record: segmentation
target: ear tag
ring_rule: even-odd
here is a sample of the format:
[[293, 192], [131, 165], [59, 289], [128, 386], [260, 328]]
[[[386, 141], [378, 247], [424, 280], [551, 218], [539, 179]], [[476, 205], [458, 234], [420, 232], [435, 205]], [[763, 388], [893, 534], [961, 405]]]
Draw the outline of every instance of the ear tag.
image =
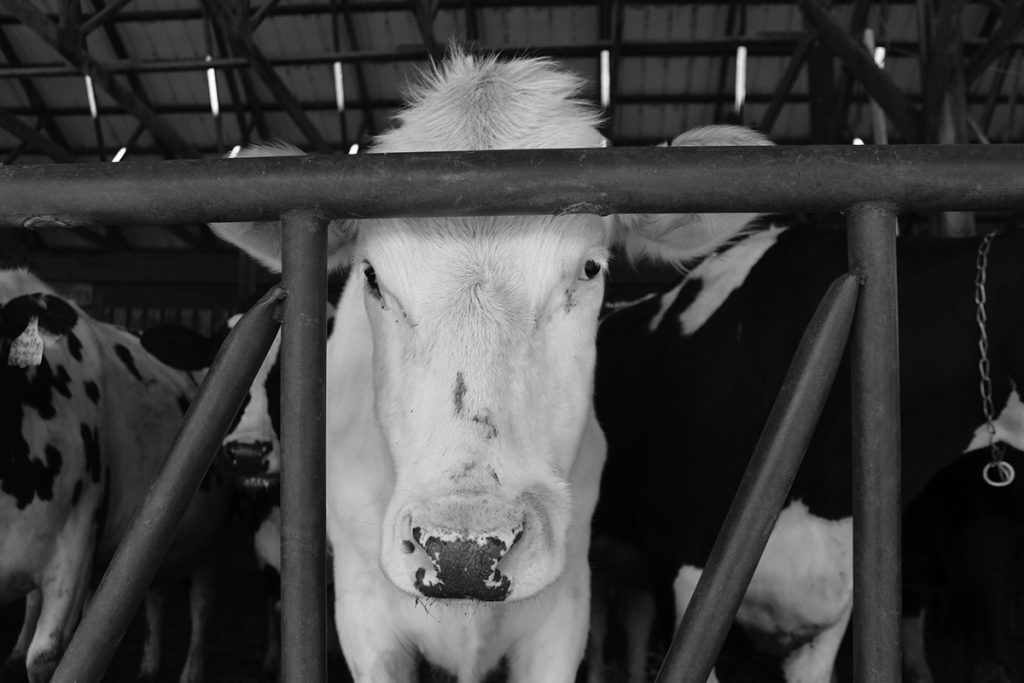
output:
[[37, 317], [32, 317], [24, 330], [12, 343], [8, 359], [8, 365], [24, 368], [40, 365], [43, 357], [44, 343], [39, 331]]

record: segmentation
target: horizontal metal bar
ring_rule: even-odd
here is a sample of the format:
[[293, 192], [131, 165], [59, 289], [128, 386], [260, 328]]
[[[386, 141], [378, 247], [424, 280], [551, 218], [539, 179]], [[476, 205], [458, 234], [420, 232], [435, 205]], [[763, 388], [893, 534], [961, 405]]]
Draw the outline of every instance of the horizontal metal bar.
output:
[[805, 453], [831, 387], [844, 351], [855, 311], [859, 285], [857, 275], [847, 274], [834, 281], [820, 303], [803, 336], [729, 511], [658, 675], [657, 682], [703, 683], [707, 680]]
[[52, 679], [53, 683], [91, 683], [101, 680], [169, 546], [179, 523], [208, 469], [236, 411], [247, 393], [277, 333], [284, 290], [275, 286], [236, 324], [222, 346], [184, 420], [183, 425], [155, 477], [139, 510], [125, 534]]
[[854, 681], [861, 683], [894, 683], [901, 680], [901, 497], [900, 400], [896, 250], [896, 216], [892, 207], [876, 204], [853, 207], [848, 216], [848, 248], [850, 267], [863, 275], [864, 282], [851, 338], [854, 565], [854, 609], [852, 621], [854, 632]]
[[1024, 208], [1024, 145], [926, 145], [852, 146], [636, 148], [494, 151], [187, 160], [129, 164], [62, 164], [0, 167], [0, 226], [105, 224], [126, 226], [237, 220], [274, 220], [288, 209], [317, 209], [333, 217], [385, 217], [407, 215], [491, 215], [695, 211], [831, 211], [870, 201], [886, 202], [904, 210], [1018, 210]]

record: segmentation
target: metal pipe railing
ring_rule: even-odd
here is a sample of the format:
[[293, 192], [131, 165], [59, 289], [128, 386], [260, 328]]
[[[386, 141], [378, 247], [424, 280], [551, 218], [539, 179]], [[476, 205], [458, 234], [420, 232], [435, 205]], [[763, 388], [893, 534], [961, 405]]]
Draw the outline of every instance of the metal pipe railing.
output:
[[706, 683], [710, 673], [776, 521], [813, 434], [839, 366], [850, 330], [858, 297], [858, 277], [848, 274], [834, 281], [820, 303], [801, 340], [764, 429], [720, 531], [686, 612], [676, 632], [656, 680], [680, 683]]
[[53, 683], [91, 683], [101, 680], [169, 546], [179, 523], [208, 469], [233, 418], [247, 393], [277, 333], [283, 290], [275, 286], [238, 322], [222, 346], [184, 419], [182, 428], [176, 437], [137, 513], [121, 541], [52, 678]]
[[901, 680], [901, 496], [900, 419], [896, 263], [896, 214], [893, 206], [882, 204], [869, 204], [853, 207], [848, 216], [848, 247], [850, 267], [863, 275], [864, 280], [851, 342], [854, 563], [854, 681], [893, 682]]
[[326, 237], [327, 217], [321, 214], [294, 211], [284, 214], [282, 284], [288, 295], [284, 308], [281, 349], [282, 379], [281, 396], [281, 447], [284, 454], [281, 465], [282, 553], [281, 617], [282, 631], [281, 675], [284, 682], [314, 682], [326, 680], [326, 596], [325, 592], [326, 530], [325, 448], [326, 430], [325, 406], [326, 396]]
[[335, 217], [443, 216], [590, 213], [691, 211], [716, 212], [840, 211], [865, 202], [886, 202], [905, 210], [941, 211], [1024, 210], [1024, 145], [892, 146], [857, 146], [635, 148], [568, 150], [533, 150], [195, 160], [128, 164], [61, 164], [0, 167], [0, 225], [18, 226], [99, 224], [128, 226], [221, 221], [275, 220], [290, 209], [314, 209]]

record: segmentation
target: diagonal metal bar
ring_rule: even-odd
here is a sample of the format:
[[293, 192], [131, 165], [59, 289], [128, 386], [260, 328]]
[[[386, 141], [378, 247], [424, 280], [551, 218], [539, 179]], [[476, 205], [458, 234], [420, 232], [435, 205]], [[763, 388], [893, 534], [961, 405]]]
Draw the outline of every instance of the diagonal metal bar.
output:
[[279, 287], [274, 287], [242, 318], [227, 337], [184, 420], [183, 424], [141, 506], [120, 544], [52, 679], [52, 683], [95, 683], [102, 678], [171, 542], [178, 525], [209, 467], [236, 411], [246, 395], [277, 333], [281, 305], [286, 293]]
[[860, 44], [852, 40], [821, 5], [819, 0], [799, 0], [799, 4], [808, 20], [814, 25], [822, 39], [845, 64], [864, 86], [873, 99], [877, 101], [908, 142], [917, 142], [921, 137], [918, 125], [919, 113], [889, 75], [877, 67], [872, 58]]
[[60, 162], [72, 162], [76, 160], [76, 155], [62, 145], [52, 140], [19, 119], [7, 110], [0, 107], [0, 127], [22, 140], [54, 160]]
[[183, 139], [147, 104], [119, 82], [87, 52], [83, 50], [73, 51], [67, 49], [62, 43], [57, 27], [40, 11], [26, 0], [0, 0], [0, 6], [18, 18], [40, 38], [72, 64], [91, 77], [93, 81], [127, 111], [139, 119], [153, 135], [157, 139], [181, 156], [198, 156], [194, 147]]
[[126, 5], [133, 0], [115, 0], [105, 7], [100, 7], [89, 19], [81, 23], [79, 30], [83, 38], [96, 29], [102, 26], [107, 27], [113, 26], [111, 19]]
[[248, 29], [248, 14], [239, 15], [222, 0], [204, 0], [205, 5], [209, 8], [214, 19], [222, 29], [234, 53], [247, 59], [251, 68], [260, 78], [303, 133], [311, 146], [320, 152], [331, 152], [330, 148], [308, 116], [299, 100], [278, 75], [271, 64], [253, 42]]
[[801, 340], [772, 410], [708, 560], [660, 670], [657, 682], [706, 683], [739, 606], [807, 449], [837, 372], [852, 325], [858, 296], [859, 281], [856, 275], [846, 274], [833, 282], [820, 303]]
[[249, 28], [250, 32], [255, 31], [272, 10], [280, 3], [280, 0], [265, 0], [263, 4], [254, 12], [252, 14], [249, 21]]

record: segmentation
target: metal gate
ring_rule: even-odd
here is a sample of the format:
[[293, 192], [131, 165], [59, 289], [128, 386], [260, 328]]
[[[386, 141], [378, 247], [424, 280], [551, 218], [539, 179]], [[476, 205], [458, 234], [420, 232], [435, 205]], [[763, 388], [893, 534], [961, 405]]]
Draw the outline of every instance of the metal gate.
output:
[[823, 402], [851, 326], [854, 456], [854, 678], [861, 683], [900, 680], [900, 482], [895, 237], [899, 211], [1024, 210], [1024, 145], [956, 146], [688, 148], [500, 151], [182, 161], [147, 164], [73, 164], [0, 168], [0, 227], [97, 224], [120, 226], [284, 219], [283, 278], [237, 325], [215, 361], [139, 513], [115, 555], [55, 675], [56, 683], [100, 680], [183, 514], [283, 320], [282, 448], [306, 457], [285, 459], [282, 476], [282, 676], [287, 683], [324, 681], [326, 612], [322, 599], [325, 573], [324, 458], [326, 230], [329, 215], [343, 218], [590, 213], [846, 211], [850, 272], [833, 283], [808, 329], [694, 596], [663, 665], [659, 680], [705, 682], [817, 421], [805, 419]]

